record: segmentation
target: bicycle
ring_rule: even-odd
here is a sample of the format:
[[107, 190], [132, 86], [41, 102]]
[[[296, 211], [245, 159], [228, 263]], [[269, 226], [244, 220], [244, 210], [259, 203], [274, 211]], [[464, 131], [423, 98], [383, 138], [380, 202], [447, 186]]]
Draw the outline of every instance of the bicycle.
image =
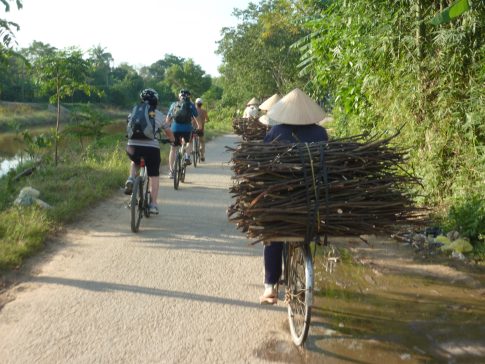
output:
[[311, 310], [313, 302], [314, 275], [313, 264], [313, 259], [309, 244], [302, 241], [287, 241], [284, 242], [283, 253], [284, 260], [283, 273], [283, 283], [285, 286], [285, 301], [287, 304], [289, 325], [292, 338], [295, 345], [299, 346], [303, 345], [308, 335], [311, 318]]
[[[147, 168], [143, 157], [140, 158], [140, 167], [137, 172], [133, 183], [132, 192], [129, 205], [131, 212], [131, 228], [132, 232], [138, 232], [142, 217], [150, 218], [150, 211], [149, 206], [151, 202], [150, 186], [150, 180], [148, 176]], [[156, 138], [161, 144], [166, 144], [170, 142], [168, 139], [162, 139], [158, 130]]]
[[193, 163], [195, 169], [200, 161], [200, 156], [201, 158], [200, 151], [200, 146], [199, 131], [195, 128], [192, 133], [192, 143], [193, 150], [192, 148]]
[[138, 232], [141, 220], [144, 215], [148, 219], [150, 216], [149, 205], [151, 201], [149, 186], [149, 179], [147, 173], [147, 169], [145, 164], [145, 160], [141, 157], [140, 163], [140, 167], [134, 180], [132, 193], [130, 198], [131, 220], [131, 228], [132, 232]]
[[185, 141], [182, 137], [180, 145], [177, 149], [176, 158], [174, 164], [172, 174], [173, 172], [174, 190], [178, 190], [180, 182], [185, 182], [186, 168], [187, 166], [184, 160], [184, 157], [186, 145]]

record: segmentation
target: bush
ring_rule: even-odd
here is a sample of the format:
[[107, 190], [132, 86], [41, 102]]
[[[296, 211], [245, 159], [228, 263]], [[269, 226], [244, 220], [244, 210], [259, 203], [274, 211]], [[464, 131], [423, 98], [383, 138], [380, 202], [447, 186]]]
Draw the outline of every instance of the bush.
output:
[[476, 195], [459, 200], [450, 208], [448, 216], [449, 224], [449, 228], [459, 231], [461, 235], [469, 238], [471, 243], [476, 246], [481, 242], [485, 242], [485, 201], [482, 196]]

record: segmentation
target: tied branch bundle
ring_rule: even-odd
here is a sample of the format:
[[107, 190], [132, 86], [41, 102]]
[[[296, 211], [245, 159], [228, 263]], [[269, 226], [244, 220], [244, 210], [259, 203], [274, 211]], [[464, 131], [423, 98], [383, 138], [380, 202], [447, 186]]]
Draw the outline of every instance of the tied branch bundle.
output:
[[265, 136], [267, 131], [267, 127], [263, 124], [259, 122], [258, 118], [251, 117], [247, 118], [239, 117], [241, 118], [233, 118], [233, 129], [236, 134], [241, 136], [243, 140], [248, 141], [258, 140], [262, 140]]
[[420, 183], [418, 178], [404, 171], [405, 152], [390, 146], [390, 142], [395, 136], [380, 140], [375, 138], [364, 141], [362, 136], [326, 142], [290, 145], [279, 143], [266, 144], [258, 141], [241, 142], [236, 148], [225, 147], [232, 152], [232, 166], [234, 183], [230, 190], [234, 202], [228, 209], [229, 220], [256, 242], [274, 240], [282, 237], [311, 238], [324, 235], [358, 235], [381, 233], [391, 233], [403, 225], [418, 224], [422, 223], [425, 215], [424, 210], [415, 207], [409, 190]]

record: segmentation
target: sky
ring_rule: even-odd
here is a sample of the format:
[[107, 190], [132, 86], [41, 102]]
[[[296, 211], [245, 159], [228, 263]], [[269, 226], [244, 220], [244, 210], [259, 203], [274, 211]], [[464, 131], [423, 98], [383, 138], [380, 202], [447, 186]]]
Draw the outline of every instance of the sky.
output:
[[170, 54], [187, 59], [191, 57], [208, 75], [219, 76], [217, 69], [221, 63], [221, 57], [215, 54], [217, 47], [216, 42], [221, 39], [221, 30], [225, 27], [234, 27], [239, 21], [232, 15], [233, 9], [246, 9], [250, 0], [170, 0], [146, 0], [142, 1], [120, 0], [23, 0], [23, 9], [17, 10], [14, 0], [11, 0], [11, 10], [6, 14], [2, 4], [0, 8], [0, 17], [17, 23], [21, 29], [14, 34], [18, 45], [14, 48], [26, 48], [35, 40], [60, 49], [75, 46], [86, 52], [91, 48], [99, 45], [113, 56], [115, 66], [125, 62], [135, 67], [148, 66]]

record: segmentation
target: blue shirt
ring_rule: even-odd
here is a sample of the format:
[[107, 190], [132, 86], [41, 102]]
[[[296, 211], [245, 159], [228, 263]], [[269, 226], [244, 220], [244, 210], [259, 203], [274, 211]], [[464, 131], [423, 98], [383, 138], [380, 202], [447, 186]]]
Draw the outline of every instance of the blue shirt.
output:
[[[175, 103], [172, 103], [167, 114], [168, 117], [172, 118], [171, 127], [172, 132], [191, 132], [193, 128], [191, 123], [184, 124], [178, 123], [173, 119], [173, 113], [174, 109], [178, 102], [173, 102]], [[195, 105], [191, 102], [190, 107], [193, 117], [197, 117], [198, 115]]]
[[325, 128], [316, 124], [304, 125], [277, 124], [271, 127], [271, 128], [264, 138], [264, 142], [268, 143], [274, 140], [280, 142], [289, 144], [303, 142], [315, 142], [328, 141], [328, 136]]

